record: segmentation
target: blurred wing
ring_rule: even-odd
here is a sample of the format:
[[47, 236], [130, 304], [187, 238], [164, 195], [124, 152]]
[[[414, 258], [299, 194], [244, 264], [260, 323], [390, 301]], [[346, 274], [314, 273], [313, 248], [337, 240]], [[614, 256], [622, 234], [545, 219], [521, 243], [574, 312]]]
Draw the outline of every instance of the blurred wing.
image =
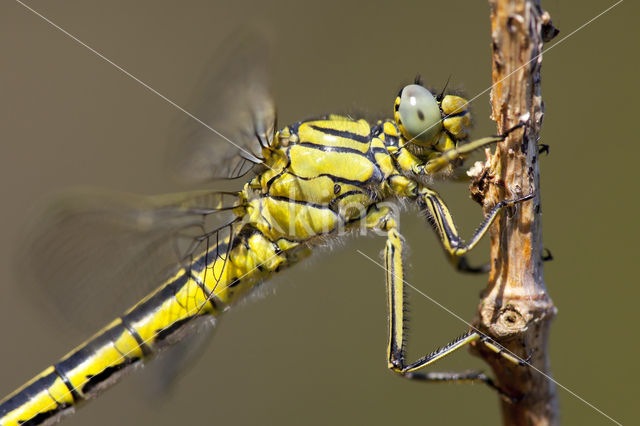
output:
[[267, 65], [271, 49], [270, 39], [265, 33], [254, 30], [235, 34], [224, 42], [205, 70], [205, 74], [197, 88], [192, 102], [185, 108], [197, 118], [185, 116], [180, 125], [176, 125], [170, 143], [171, 148], [169, 159], [173, 171], [190, 181], [208, 181], [218, 178], [236, 178], [246, 174], [262, 163], [262, 147], [270, 145], [274, 134], [276, 119], [275, 107], [270, 92]]
[[44, 309], [50, 309], [75, 325], [81, 325], [84, 331], [93, 331], [124, 311], [165, 280], [168, 274], [233, 231], [234, 221], [230, 211], [237, 203], [237, 193], [203, 191], [172, 195], [147, 197], [91, 191], [76, 191], [58, 197], [36, 222], [32, 232], [18, 250], [19, 256], [17, 263], [22, 289]]
[[185, 372], [192, 368], [197, 364], [204, 354], [208, 346], [212, 340], [215, 329], [213, 321], [205, 323], [200, 323], [196, 331], [188, 335], [176, 344], [161, 353], [153, 363], [146, 364], [145, 367], [147, 378], [146, 396], [150, 404], [155, 405], [159, 402], [167, 401], [171, 396], [180, 378], [184, 376]]

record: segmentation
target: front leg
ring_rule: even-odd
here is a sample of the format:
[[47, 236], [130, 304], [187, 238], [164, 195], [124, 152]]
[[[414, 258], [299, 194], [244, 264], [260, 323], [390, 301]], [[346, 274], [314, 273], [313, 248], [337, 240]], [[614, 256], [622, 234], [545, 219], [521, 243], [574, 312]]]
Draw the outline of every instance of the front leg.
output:
[[476, 140], [459, 146], [455, 148], [443, 152], [435, 158], [428, 161], [422, 165], [419, 166], [418, 173], [421, 174], [432, 174], [444, 170], [448, 165], [453, 163], [458, 160], [464, 159], [468, 155], [474, 151], [481, 148], [504, 140], [505, 136], [496, 136], [494, 137], [488, 137]]
[[504, 352], [501, 347], [494, 343], [487, 337], [473, 330], [466, 333], [452, 342], [412, 363], [405, 362], [405, 334], [406, 328], [405, 313], [407, 305], [405, 288], [403, 255], [405, 250], [404, 241], [398, 230], [397, 223], [389, 208], [382, 207], [372, 209], [366, 219], [367, 227], [376, 228], [387, 232], [387, 240], [384, 253], [388, 300], [389, 324], [388, 368], [405, 378], [436, 382], [482, 382], [504, 394], [494, 383], [491, 379], [481, 372], [474, 371], [456, 372], [416, 372], [471, 342], [478, 341], [510, 360], [519, 363], [517, 359]]
[[418, 196], [417, 201], [420, 209], [428, 213], [432, 224], [438, 233], [443, 247], [453, 265], [459, 270], [469, 272], [484, 272], [489, 269], [485, 267], [472, 267], [468, 264], [464, 255], [474, 247], [486, 233], [501, 211], [505, 208], [533, 198], [534, 194], [511, 200], [504, 200], [497, 203], [491, 210], [474, 234], [468, 243], [464, 243], [459, 236], [451, 214], [444, 202], [436, 192], [426, 187], [421, 187], [418, 191]]
[[503, 141], [510, 133], [519, 128], [523, 127], [524, 123], [517, 124], [519, 125], [514, 126], [501, 135], [482, 138], [456, 147], [443, 152], [436, 157], [419, 166], [417, 172], [420, 174], [432, 174], [443, 170], [449, 165], [458, 160], [461, 160], [465, 158], [474, 151], [486, 146]]

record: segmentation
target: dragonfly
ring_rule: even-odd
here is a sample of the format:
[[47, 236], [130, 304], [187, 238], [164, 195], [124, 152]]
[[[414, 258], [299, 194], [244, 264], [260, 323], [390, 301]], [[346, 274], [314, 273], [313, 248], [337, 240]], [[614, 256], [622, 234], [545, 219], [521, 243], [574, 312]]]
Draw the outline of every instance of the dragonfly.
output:
[[[512, 362], [521, 363], [486, 336], [472, 329], [443, 347], [413, 362], [406, 360], [405, 241], [399, 230], [399, 208], [411, 203], [427, 216], [431, 227], [436, 231], [448, 261], [461, 272], [483, 272], [488, 268], [471, 266], [464, 256], [479, 242], [502, 211], [534, 197], [530, 194], [499, 202], [491, 209], [467, 243], [461, 239], [450, 212], [440, 195], [430, 187], [435, 180], [454, 177], [470, 153], [505, 139], [515, 128], [504, 134], [468, 141], [471, 119], [467, 100], [451, 93], [433, 94], [419, 79], [401, 89], [394, 101], [392, 118], [375, 121], [334, 114], [304, 120], [279, 128], [267, 76], [268, 48], [261, 37], [235, 38], [214, 58], [219, 64], [196, 93], [204, 100], [195, 109], [207, 124], [192, 122], [184, 128], [170, 156], [174, 168], [193, 181], [210, 183], [224, 178], [241, 184], [233, 191], [196, 190], [191, 192], [158, 196], [95, 193], [62, 197], [45, 215], [47, 219], [25, 258], [52, 301], [76, 310], [92, 309], [106, 300], [103, 295], [121, 283], [129, 289], [149, 287], [150, 293], [75, 349], [0, 402], [0, 426], [51, 424], [117, 382], [123, 375], [189, 336], [201, 327], [210, 327], [224, 312], [276, 274], [308, 257], [316, 248], [361, 229], [385, 235], [384, 256], [389, 313], [388, 368], [404, 378], [429, 382], [481, 382], [498, 389], [489, 376], [477, 371], [440, 373], [422, 370], [439, 359], [472, 342], [481, 343]], [[63, 289], [75, 285], [84, 296], [74, 298]]]

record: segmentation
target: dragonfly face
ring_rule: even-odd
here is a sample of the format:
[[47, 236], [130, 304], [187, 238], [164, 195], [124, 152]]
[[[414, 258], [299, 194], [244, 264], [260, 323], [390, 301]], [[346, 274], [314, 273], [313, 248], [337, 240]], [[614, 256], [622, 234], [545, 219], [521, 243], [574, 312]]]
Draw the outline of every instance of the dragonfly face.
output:
[[[459, 269], [474, 272], [481, 270], [467, 266], [464, 256], [478, 242], [503, 208], [531, 197], [501, 202], [493, 209], [468, 244], [462, 243], [446, 204], [427, 184], [436, 175], [448, 172], [470, 152], [503, 139], [495, 136], [464, 144], [470, 120], [466, 100], [453, 95], [437, 97], [418, 84], [406, 86], [395, 101], [394, 118], [375, 122], [333, 114], [292, 124], [275, 132], [275, 112], [262, 67], [255, 63], [266, 51], [259, 38], [256, 43], [237, 37], [227, 47], [237, 59], [224, 61], [226, 54], [215, 55], [225, 65], [219, 73], [208, 72], [213, 85], [201, 95], [216, 100], [216, 105], [204, 105], [199, 116], [211, 125], [191, 127], [175, 153], [176, 162], [195, 179], [244, 177], [245, 186], [234, 192], [203, 191], [146, 198], [100, 195], [71, 198], [57, 207], [36, 246], [32, 247], [30, 265], [42, 265], [35, 282], [47, 282], [54, 293], [70, 279], [61, 256], [73, 256], [74, 279], [92, 286], [109, 288], [115, 285], [148, 282], [156, 289], [79, 347], [0, 403], [0, 424], [4, 426], [29, 422], [33, 424], [53, 420], [79, 403], [93, 397], [123, 373], [184, 337], [196, 322], [219, 315], [265, 280], [311, 254], [314, 247], [357, 227], [386, 234], [385, 259], [389, 314], [388, 368], [407, 378], [429, 381], [480, 381], [493, 385], [489, 378], [477, 372], [453, 373], [424, 373], [417, 371], [469, 342], [478, 341], [499, 352], [499, 348], [476, 332], [468, 332], [449, 345], [413, 363], [405, 362], [404, 238], [399, 233], [395, 206], [399, 199], [416, 204], [430, 218], [452, 263]], [[89, 257], [82, 246], [92, 232], [104, 247], [121, 247], [122, 254], [137, 261], [133, 268], [115, 267], [106, 255], [86, 269], [77, 260]], [[64, 250], [42, 241], [65, 241]], [[155, 273], [140, 278], [134, 274], [154, 269]], [[159, 259], [165, 268], [153, 267], [152, 260]], [[229, 87], [230, 75], [236, 83]], [[221, 224], [211, 225], [219, 217]]]
[[426, 88], [414, 83], [403, 88], [396, 99], [394, 108], [395, 112], [394, 118], [407, 144], [409, 150], [428, 159], [434, 153], [440, 153], [456, 148], [456, 142], [466, 139], [471, 122], [467, 101], [459, 96], [441, 94], [438, 101]]

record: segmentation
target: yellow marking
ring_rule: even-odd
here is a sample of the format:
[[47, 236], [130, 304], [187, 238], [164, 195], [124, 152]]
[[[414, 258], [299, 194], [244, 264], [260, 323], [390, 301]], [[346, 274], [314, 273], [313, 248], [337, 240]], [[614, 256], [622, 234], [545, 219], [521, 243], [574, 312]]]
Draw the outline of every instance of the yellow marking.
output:
[[281, 250], [285, 251], [286, 250], [290, 250], [300, 245], [300, 243], [299, 242], [291, 241], [284, 239], [278, 239], [277, 244], [280, 249]]
[[329, 176], [323, 176], [307, 180], [300, 179], [288, 173], [285, 173], [274, 181], [269, 189], [269, 194], [273, 196], [278, 196], [301, 201], [306, 201], [318, 204], [326, 204], [334, 198], [334, 182]]
[[[443, 206], [444, 204], [434, 192], [429, 191], [423, 195], [427, 197], [425, 201], [432, 216], [436, 223], [438, 230], [441, 235], [441, 239], [444, 246], [449, 253], [453, 248], [451, 244], [451, 237], [456, 237], [458, 236], [456, 228], [448, 209], [443, 208], [439, 210], [438, 206]], [[444, 232], [445, 228], [449, 228], [449, 233]]]
[[138, 321], [130, 323], [131, 325], [138, 333], [142, 340], [146, 342], [149, 346], [153, 347], [154, 338], [155, 338], [158, 332], [180, 319], [180, 317], [173, 314], [174, 306], [178, 303], [172, 298], [168, 300], [165, 300], [159, 308], [143, 317]]
[[[185, 317], [189, 315], [189, 312], [194, 313], [194, 311], [200, 314], [211, 313], [212, 309], [212, 305], [208, 303], [208, 295], [204, 293], [202, 289], [193, 279], [189, 279], [186, 285], [182, 286], [175, 296], [176, 301], [183, 309]], [[206, 275], [211, 274], [211, 270], [205, 269], [202, 273], [206, 278]]]
[[292, 141], [290, 139], [292, 135], [289, 127], [286, 127], [281, 130], [277, 132], [276, 133], [275, 138], [274, 136], [273, 148], [285, 147], [289, 145]]
[[[362, 137], [368, 137], [371, 130], [370, 124], [365, 119], [354, 120], [348, 117], [334, 114], [329, 116], [326, 120], [314, 120], [305, 122], [299, 126], [299, 130], [305, 126], [310, 125], [331, 130], [349, 132]], [[301, 140], [307, 140], [301, 137]]]
[[[377, 152], [375, 155], [375, 159], [382, 173], [385, 178], [397, 171], [393, 163], [392, 158], [390, 154], [386, 152]], [[378, 136], [371, 141], [371, 149], [384, 149], [386, 148], [382, 140]]]
[[466, 138], [468, 136], [467, 131], [471, 124], [471, 120], [469, 114], [464, 114], [466, 115], [447, 118], [443, 120], [443, 124], [446, 129], [457, 138], [462, 139]]
[[451, 95], [446, 95], [443, 99], [441, 103], [441, 108], [444, 114], [448, 115], [460, 113], [468, 110], [468, 101], [463, 98], [457, 96]]
[[[340, 114], [329, 114], [325, 120], [316, 120], [316, 121], [337, 122], [346, 121], [351, 122], [356, 121], [352, 118], [348, 116]], [[357, 120], [360, 121], [364, 121], [362, 120]]]
[[402, 149], [396, 158], [399, 167], [403, 170], [415, 173], [419, 173], [418, 167], [422, 162], [414, 155], [407, 149]]
[[[82, 389], [87, 383], [88, 379], [101, 373], [110, 367], [114, 367], [127, 362], [128, 358], [123, 357], [123, 354], [118, 351], [111, 341], [101, 347], [97, 348], [92, 356], [76, 366], [72, 369], [66, 372], [66, 376], [71, 384], [79, 394], [82, 394]], [[59, 389], [69, 395], [69, 389]]]
[[[392, 136], [399, 137], [399, 134], [397, 130], [397, 127], [392, 124], [392, 123], [388, 121], [383, 124], [383, 132]], [[398, 100], [399, 102], [399, 97]]]
[[243, 263], [242, 265], [245, 269], [249, 264], [249, 269], [260, 267], [264, 270], [268, 270], [273, 271], [282, 263], [283, 259], [281, 256], [276, 256], [276, 251], [273, 242], [267, 239], [262, 235], [256, 233], [248, 239], [248, 246], [249, 244], [248, 255], [253, 259], [247, 263]]
[[395, 335], [393, 337], [397, 345], [397, 349], [402, 349], [404, 342], [404, 334], [403, 330], [404, 320], [404, 284], [403, 280], [404, 276], [402, 257], [403, 245], [402, 240], [396, 229], [391, 229], [388, 233], [387, 250], [394, 255], [389, 258], [390, 262], [389, 266], [394, 266], [388, 269], [389, 278], [391, 285], [388, 292], [393, 293], [393, 299], [394, 303], [389, 305], [393, 315]]
[[312, 128], [312, 126], [323, 128], [329, 130], [348, 132], [364, 137], [368, 137], [370, 130], [370, 126], [365, 120], [355, 121], [325, 121], [312, 121], [303, 123], [299, 126], [298, 133], [301, 142], [311, 142], [318, 145], [326, 146], [350, 148], [366, 153], [368, 149], [368, 144], [355, 141], [350, 138], [329, 134]]
[[41, 413], [56, 409], [56, 402], [49, 394], [46, 389], [45, 389], [32, 396], [26, 403], [17, 408], [13, 411], [6, 414], [2, 419], [2, 426], [19, 426], [26, 420], [31, 419]]
[[358, 192], [353, 194], [342, 197], [337, 203], [337, 210], [342, 217], [348, 220], [356, 219], [362, 216], [364, 216], [366, 211], [363, 206], [367, 204], [370, 198], [366, 193]]
[[391, 177], [390, 181], [390, 185], [392, 192], [401, 196], [410, 196], [415, 193], [417, 185], [414, 181], [402, 175], [396, 175]]
[[73, 397], [69, 389], [60, 377], [57, 377], [52, 385], [48, 388], [48, 392], [53, 399], [59, 404], [73, 404], [74, 402]]
[[295, 145], [290, 148], [290, 158], [291, 160], [290, 169], [294, 174], [303, 178], [314, 178], [320, 175], [336, 175], [348, 180], [363, 182], [371, 178], [374, 172], [374, 164], [364, 156], [356, 153], [324, 151], [299, 145]]
[[[243, 244], [237, 245], [229, 254], [229, 259], [223, 269], [218, 270], [222, 273], [218, 287], [213, 290], [213, 295], [224, 304], [230, 304], [253, 288], [257, 282], [277, 269], [285, 260], [284, 256], [277, 256], [272, 242], [259, 234], [254, 234], [247, 240], [248, 248]], [[218, 260], [214, 266], [222, 265], [223, 261]]]
[[455, 148], [455, 143], [449, 136], [449, 135], [443, 132], [438, 139], [434, 147], [436, 150], [442, 152], [450, 150]]
[[118, 337], [113, 343], [115, 348], [122, 354], [126, 354], [128, 357], [137, 358], [143, 358], [144, 356], [142, 349], [132, 334], [125, 330], [125, 332], [121, 333]]
[[255, 212], [257, 223], [263, 225], [259, 227], [263, 233], [276, 239], [280, 237], [290, 237], [297, 240], [305, 240], [319, 234], [329, 232], [336, 228], [340, 222], [340, 218], [332, 211], [327, 208], [321, 208], [309, 205], [291, 202], [284, 200], [277, 200], [270, 198], [264, 198], [251, 203], [253, 204], [259, 204], [261, 208], [250, 209]]
[[[40, 413], [56, 409], [57, 407], [57, 401], [49, 394], [48, 389], [43, 389], [32, 396], [27, 402], [8, 413], [2, 419], [2, 426], [22, 425], [22, 421], [30, 419]], [[54, 367], [50, 366], [24, 385], [11, 394], [6, 397], [5, 401], [11, 398], [30, 385], [44, 377], [54, 374]], [[65, 398], [60, 398], [60, 402], [65, 402], [69, 403], [72, 398], [67, 389]]]

